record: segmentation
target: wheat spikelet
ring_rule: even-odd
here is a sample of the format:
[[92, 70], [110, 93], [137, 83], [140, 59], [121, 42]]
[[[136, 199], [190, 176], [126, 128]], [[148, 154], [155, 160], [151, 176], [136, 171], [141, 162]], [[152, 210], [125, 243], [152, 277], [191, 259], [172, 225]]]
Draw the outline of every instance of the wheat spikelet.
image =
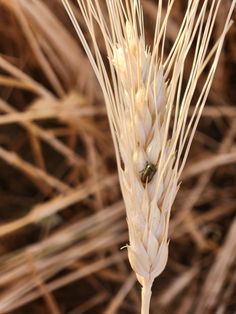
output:
[[[67, 0], [62, 0], [88, 56], [103, 91], [116, 152], [121, 187], [126, 207], [129, 236], [128, 254], [130, 263], [142, 287], [142, 314], [148, 314], [151, 294], [151, 287], [154, 280], [163, 270], [166, 264], [168, 256], [168, 227], [171, 208], [178, 190], [179, 178], [186, 161], [190, 146], [213, 79], [225, 36], [231, 24], [230, 19], [235, 4], [233, 0], [222, 34], [211, 50], [208, 48], [221, 0], [205, 1], [200, 7], [200, 0], [189, 0], [185, 15], [176, 40], [167, 58], [164, 60], [164, 48], [167, 24], [175, 0], [169, 1], [165, 17], [162, 16], [162, 0], [158, 4], [156, 27], [152, 50], [147, 47], [145, 42], [143, 13], [140, 1], [108, 0], [104, 2], [107, 12], [109, 22], [103, 13], [99, 1], [95, 0], [77, 1], [92, 39], [93, 47], [90, 48]], [[207, 64], [209, 67], [208, 74], [200, 94], [196, 102], [191, 119], [187, 120], [189, 108], [194, 96], [197, 82]], [[108, 73], [97, 42], [95, 32], [98, 23], [105, 42], [110, 69]], [[188, 82], [184, 89], [183, 85], [183, 76], [187, 55], [194, 41], [195, 51]]]

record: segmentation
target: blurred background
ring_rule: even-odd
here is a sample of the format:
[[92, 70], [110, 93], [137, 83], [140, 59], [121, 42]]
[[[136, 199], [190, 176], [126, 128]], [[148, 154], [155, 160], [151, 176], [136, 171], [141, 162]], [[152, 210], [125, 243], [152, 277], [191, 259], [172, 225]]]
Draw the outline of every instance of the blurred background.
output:
[[[59, 0], [0, 0], [0, 238], [0, 313], [29, 314], [66, 314], [99, 313], [111, 314], [140, 313], [140, 287], [137, 283], [127, 260], [127, 251], [119, 249], [128, 242], [125, 212], [118, 181], [114, 152], [102, 94], [93, 72], [70, 22]], [[189, 158], [182, 177], [182, 184], [172, 211], [170, 231], [170, 254], [167, 268], [154, 284], [151, 313], [170, 314], [236, 313], [236, 144], [236, 83], [236, 29], [234, 25], [227, 36], [214, 82], [193, 143]], [[167, 31], [166, 54], [170, 50], [179, 28], [187, 2], [176, 0]], [[157, 0], [143, 0], [147, 35], [147, 42], [151, 44], [155, 23]], [[213, 36], [215, 41], [220, 35], [231, 1], [224, 0], [221, 6]], [[74, 10], [83, 28], [83, 21], [74, 1]], [[185, 83], [188, 79], [188, 71], [191, 61], [186, 62]], [[98, 32], [98, 39], [104, 52], [104, 48]], [[200, 79], [198, 90], [203, 86]]]

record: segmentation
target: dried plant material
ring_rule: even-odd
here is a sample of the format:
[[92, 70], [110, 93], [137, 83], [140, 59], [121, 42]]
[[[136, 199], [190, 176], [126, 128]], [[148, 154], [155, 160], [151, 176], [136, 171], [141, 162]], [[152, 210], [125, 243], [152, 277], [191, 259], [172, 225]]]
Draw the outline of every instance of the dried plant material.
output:
[[[1, 273], [0, 286], [3, 289], [7, 284], [15, 287], [6, 293], [2, 293], [0, 297], [0, 313], [11, 311], [18, 306], [38, 298], [43, 292], [35, 290], [36, 284], [34, 276], [31, 276], [32, 270], [29, 266], [29, 257], [34, 263], [34, 267], [40, 275], [43, 280], [45, 281], [52, 277], [61, 270], [73, 264], [80, 258], [88, 256], [95, 251], [95, 255], [110, 246], [116, 238], [117, 243], [121, 243], [127, 237], [125, 228], [121, 220], [123, 216], [123, 204], [120, 202], [110, 207], [106, 208], [98, 213], [68, 226], [39, 243], [27, 247], [26, 251], [20, 251], [1, 259], [0, 275]], [[102, 269], [111, 264], [119, 263], [126, 257], [120, 253], [104, 259], [97, 258], [94, 262], [74, 270], [74, 271], [63, 278], [58, 278], [47, 286], [49, 291], [53, 291], [66, 285], [87, 275]], [[66, 255], [64, 250], [70, 245]], [[99, 234], [95, 239], [94, 234]], [[100, 229], [104, 231], [99, 233]]]
[[[114, 149], [111, 140], [102, 93], [88, 60], [60, 1], [18, 0], [1, 0], [0, 5], [0, 29], [1, 35], [0, 56], [0, 151], [0, 252], [0, 313], [43, 313], [59, 310], [68, 313], [103, 313], [109, 311], [119, 313], [139, 313], [140, 305], [139, 285], [130, 280], [132, 270], [127, 263], [127, 250], [119, 250], [128, 241], [127, 224], [117, 176], [113, 176], [116, 170]], [[204, 314], [217, 313], [231, 313], [235, 311], [235, 263], [230, 253], [234, 247], [235, 185], [236, 172], [235, 161], [236, 112], [235, 103], [235, 25], [227, 35], [220, 63], [217, 67], [218, 76], [214, 80], [187, 161], [187, 166], [180, 178], [182, 183], [172, 210], [169, 232], [171, 243], [166, 271], [159, 276], [152, 294], [151, 313], [195, 314], [204, 308]], [[175, 1], [166, 29], [164, 55], [165, 61], [173, 45], [185, 13], [188, 1]], [[150, 53], [153, 49], [152, 41], [159, 0], [141, 0], [144, 12], [146, 42]], [[219, 38], [232, 0], [225, 0], [219, 9], [210, 41], [211, 49]], [[158, 173], [156, 165], [149, 161], [144, 166], [139, 175], [141, 181], [152, 183]], [[187, 85], [196, 47], [192, 45], [185, 62], [183, 77], [183, 87]], [[78, 4], [71, 0], [72, 7], [90, 47], [92, 43]], [[105, 44], [95, 21], [96, 39], [108, 72], [110, 74]], [[200, 94], [209, 70], [209, 65], [199, 78], [195, 92], [196, 96]], [[105, 0], [99, 0], [104, 18], [108, 22], [109, 18]], [[161, 24], [165, 21], [168, 1], [163, 1]], [[195, 96], [188, 113], [187, 122], [195, 111]], [[121, 0], [124, 4], [132, 1]], [[170, 124], [174, 122], [172, 113]], [[118, 48], [118, 40], [114, 48]]]
[[[15, 113], [8, 114], [0, 117], [0, 125], [14, 123], [25, 123], [29, 121], [36, 120], [43, 120], [49, 119], [56, 118], [69, 124], [73, 119], [78, 122], [79, 118], [89, 117], [99, 115], [103, 115], [106, 113], [100, 109], [90, 106], [86, 105], [87, 99], [83, 98], [80, 94], [70, 94], [60, 100], [56, 99], [39, 98], [30, 105], [26, 112]], [[79, 121], [81, 123], [84, 121]], [[0, 106], [1, 109], [1, 103]]]
[[[149, 314], [149, 306], [153, 281], [164, 269], [167, 261], [168, 253], [168, 228], [171, 208], [178, 190], [179, 179], [187, 158], [193, 137], [210, 89], [216, 69], [225, 36], [231, 24], [230, 20], [235, 4], [233, 0], [221, 34], [210, 51], [209, 46], [216, 18], [220, 6], [221, 0], [205, 1], [189, 1], [182, 24], [168, 57], [164, 60], [164, 49], [169, 16], [175, 1], [169, 1], [162, 23], [162, 1], [159, 1], [156, 22], [156, 26], [152, 49], [146, 46], [143, 13], [141, 4], [139, 0], [125, 2], [117, 0], [105, 1], [109, 19], [108, 23], [98, 1], [77, 1], [80, 10], [91, 36], [93, 47], [90, 48], [81, 27], [77, 21], [68, 0], [62, 0], [86, 52], [103, 91], [115, 147], [121, 187], [126, 207], [129, 236], [128, 254], [130, 263], [142, 287], [142, 314]], [[96, 31], [97, 23], [104, 38], [110, 69], [108, 74], [105, 62], [102, 57], [96, 37]], [[186, 59], [192, 45], [196, 45], [187, 84], [183, 85], [183, 77]], [[206, 65], [208, 73], [205, 79], [200, 95], [195, 95], [197, 83]], [[187, 120], [190, 104], [194, 101], [195, 105], [191, 118]]]
[[[224, 287], [224, 283], [226, 279], [227, 275], [226, 275], [230, 268], [235, 264], [236, 250], [235, 234], [236, 232], [236, 219], [234, 219], [230, 228], [227, 235], [224, 245], [219, 251], [213, 266], [211, 270], [207, 276], [205, 283], [200, 294], [199, 302], [196, 310], [196, 314], [213, 311], [214, 306], [217, 302], [220, 291], [225, 289]], [[219, 274], [223, 274], [223, 276], [219, 278]], [[214, 289], [211, 287], [214, 286]]]

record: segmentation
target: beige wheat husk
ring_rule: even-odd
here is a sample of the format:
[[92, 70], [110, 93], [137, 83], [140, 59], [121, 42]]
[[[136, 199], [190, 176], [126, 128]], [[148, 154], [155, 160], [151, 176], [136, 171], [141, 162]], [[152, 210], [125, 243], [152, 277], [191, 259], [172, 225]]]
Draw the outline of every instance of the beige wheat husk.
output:
[[[142, 287], [142, 314], [149, 313], [152, 282], [163, 270], [166, 264], [168, 256], [168, 228], [171, 208], [177, 193], [180, 175], [183, 169], [198, 122], [208, 95], [222, 47], [225, 36], [231, 24], [230, 19], [235, 4], [233, 0], [223, 31], [218, 40], [210, 50], [209, 45], [217, 13], [221, 4], [221, 0], [206, 1], [202, 2], [189, 0], [185, 15], [177, 37], [168, 57], [164, 60], [164, 49], [166, 29], [168, 25], [168, 19], [175, 1], [169, 1], [165, 16], [162, 16], [162, 0], [158, 5], [155, 34], [152, 49], [148, 48], [145, 41], [143, 12], [140, 1], [136, 0], [132, 1], [108, 0], [104, 2], [110, 21], [106, 20], [98, 0], [77, 0], [79, 7], [91, 36], [93, 48], [88, 43], [68, 1], [62, 0], [87, 54], [103, 91], [116, 152], [121, 187], [126, 207], [129, 236], [128, 254], [130, 263]], [[194, 42], [195, 50], [188, 82], [183, 87], [183, 76], [187, 55]], [[103, 36], [106, 47], [110, 71], [107, 71], [106, 62], [102, 57], [96, 37], [96, 31], [98, 24]], [[148, 162], [156, 166], [156, 173], [150, 182], [142, 183], [140, 177]], [[196, 100], [195, 91], [198, 79], [208, 64], [208, 74], [201, 91]], [[192, 115], [188, 120], [188, 112], [193, 99], [195, 103]]]

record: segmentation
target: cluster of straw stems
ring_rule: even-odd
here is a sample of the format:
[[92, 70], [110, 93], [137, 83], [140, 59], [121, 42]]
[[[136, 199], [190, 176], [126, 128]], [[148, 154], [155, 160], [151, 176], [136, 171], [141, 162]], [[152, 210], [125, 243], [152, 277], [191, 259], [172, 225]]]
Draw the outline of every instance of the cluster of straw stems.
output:
[[[154, 280], [163, 270], [166, 264], [168, 255], [168, 228], [171, 208], [179, 187], [179, 179], [187, 158], [192, 140], [210, 89], [216, 69], [225, 36], [231, 24], [230, 19], [236, 1], [233, 1], [220, 37], [209, 50], [210, 41], [221, 0], [207, 1], [189, 0], [181, 27], [167, 58], [164, 58], [166, 31], [170, 14], [175, 1], [169, 0], [164, 15], [162, 1], [158, 2], [155, 31], [152, 47], [148, 47], [145, 41], [145, 30], [142, 6], [140, 1], [107, 0], [102, 6], [97, 0], [78, 0], [78, 5], [91, 37], [92, 46], [90, 47], [76, 18], [68, 0], [62, 0], [89, 59], [102, 89], [105, 101], [116, 153], [121, 188], [126, 208], [129, 235], [128, 254], [130, 263], [142, 288], [142, 314], [149, 313], [151, 289]], [[193, 45], [195, 50], [188, 82], [184, 85], [183, 77], [187, 55]], [[100, 50], [96, 35], [98, 25], [105, 43], [109, 67], [109, 72]], [[196, 86], [200, 76], [207, 66], [208, 75], [205, 81], [200, 94], [194, 99]], [[188, 119], [189, 107], [194, 101], [194, 108], [191, 118]], [[105, 16], [103, 9], [108, 12]]]

